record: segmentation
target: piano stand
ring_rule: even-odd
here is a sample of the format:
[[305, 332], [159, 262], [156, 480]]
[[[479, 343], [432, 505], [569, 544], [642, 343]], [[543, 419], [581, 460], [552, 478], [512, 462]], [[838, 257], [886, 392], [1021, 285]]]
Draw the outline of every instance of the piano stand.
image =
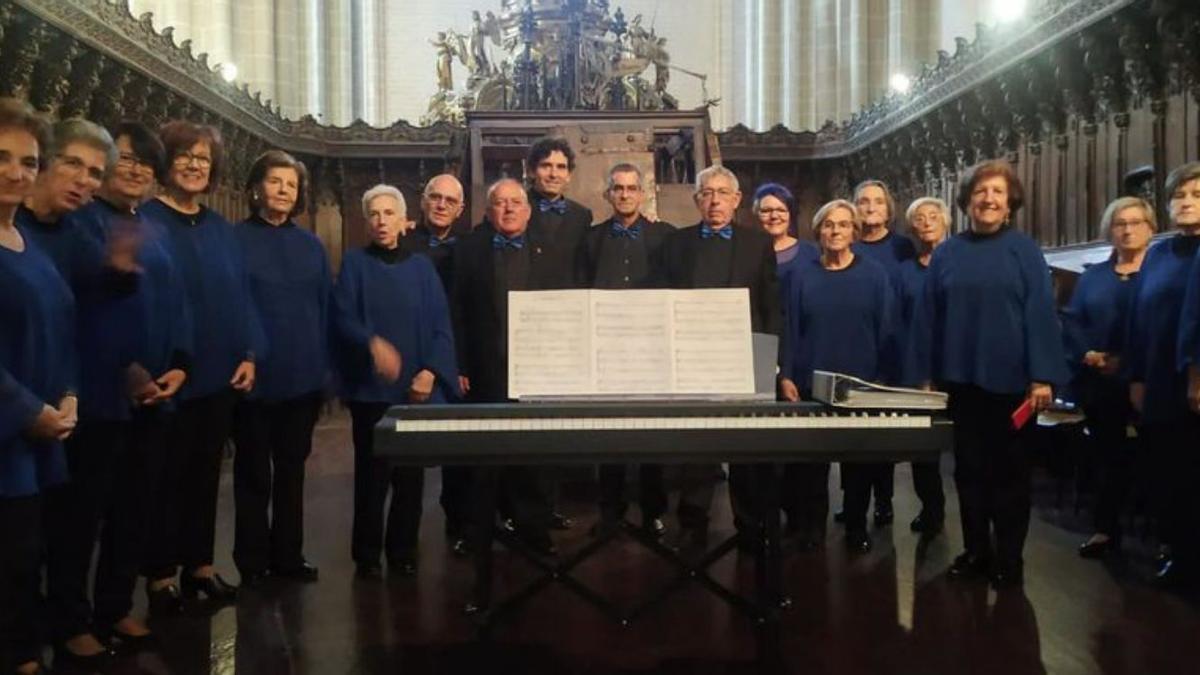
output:
[[[767, 490], [773, 496], [762, 504], [767, 516], [760, 525], [755, 543], [754, 594], [746, 596], [720, 583], [709, 574], [709, 568], [737, 547], [740, 535], [735, 534], [695, 559], [689, 559], [687, 553], [666, 545], [656, 537], [625, 519], [618, 521], [618, 527], [598, 534], [583, 547], [565, 557], [551, 558], [534, 551], [516, 532], [497, 527], [495, 509], [499, 471], [494, 467], [479, 467], [475, 483], [477, 521], [491, 524], [472, 533], [471, 548], [476, 577], [470, 600], [464, 607], [464, 612], [475, 623], [479, 639], [490, 639], [495, 629], [514, 616], [539, 593], [555, 583], [560, 584], [620, 626], [628, 627], [691, 583], [700, 585], [750, 620], [756, 637], [757, 655], [760, 663], [780, 661], [780, 628], [781, 612], [791, 608], [792, 600], [783, 594], [781, 531], [778, 502], [774, 490]], [[622, 534], [671, 564], [678, 573], [655, 593], [625, 610], [571, 575], [577, 567], [601, 551]], [[494, 541], [527, 561], [541, 573], [537, 578], [503, 598], [493, 600]]]

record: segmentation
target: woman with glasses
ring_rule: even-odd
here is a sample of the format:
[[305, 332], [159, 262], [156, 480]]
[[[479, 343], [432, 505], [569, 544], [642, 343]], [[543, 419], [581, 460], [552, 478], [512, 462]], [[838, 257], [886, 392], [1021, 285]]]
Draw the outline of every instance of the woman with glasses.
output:
[[[131, 252], [129, 289], [117, 292], [83, 284], [77, 290], [80, 343], [80, 426], [67, 448], [71, 482], [47, 495], [47, 593], [58, 661], [94, 666], [105, 654], [97, 637], [125, 651], [146, 646], [152, 637], [144, 622], [131, 615], [133, 590], [138, 576], [150, 486], [158, 482], [157, 464], [165, 454], [166, 409], [186, 379], [190, 335], [181, 279], [169, 251], [165, 230], [140, 216], [139, 206], [154, 183], [154, 169], [162, 162], [163, 148], [156, 135], [140, 123], [126, 122], [116, 128], [118, 159], [91, 203], [65, 216], [62, 228], [90, 240], [96, 250]], [[98, 533], [99, 560], [90, 597], [87, 582]]]
[[[224, 148], [216, 128], [177, 120], [160, 129], [166, 159], [158, 174], [163, 193], [143, 206], [142, 215], [166, 228], [172, 256], [182, 275], [187, 308], [191, 315], [193, 352], [186, 382], [178, 394], [178, 409], [169, 433], [172, 450], [164, 479], [159, 486], [145, 565], [151, 612], [177, 612], [181, 607], [180, 596], [195, 597], [202, 593], [209, 601], [233, 601], [237, 589], [213, 570], [217, 493], [223, 448], [230, 434], [234, 407], [239, 397], [254, 387], [256, 355], [266, 348], [252, 300], [246, 266], [231, 223], [202, 203], [203, 196], [214, 188], [222, 173]], [[182, 565], [178, 586], [174, 580]]]
[[[821, 252], [820, 258], [801, 264], [793, 274], [785, 311], [785, 337], [780, 366], [780, 391], [785, 400], [794, 401], [810, 397], [813, 370], [826, 370], [847, 374], [867, 380], [878, 380], [890, 343], [893, 325], [893, 292], [887, 271], [878, 263], [853, 251], [852, 245], [861, 231], [861, 220], [853, 204], [845, 200], [836, 200], [823, 205], [814, 216], [813, 227]], [[845, 496], [846, 546], [852, 554], [866, 553], [873, 547], [865, 525], [872, 478], [881, 469], [877, 463], [843, 462], [841, 466]], [[793, 529], [799, 530], [803, 548], [815, 548], [823, 541], [828, 509], [828, 463], [800, 467], [801, 479], [794, 484], [798, 493], [800, 522]]]
[[1148, 203], [1138, 197], [1122, 197], [1109, 204], [1102, 217], [1102, 230], [1107, 232], [1114, 248], [1109, 260], [1088, 267], [1077, 281], [1071, 300], [1064, 312], [1064, 336], [1068, 359], [1073, 375], [1073, 387], [1085, 412], [1089, 443], [1100, 477], [1100, 488], [1094, 514], [1095, 532], [1078, 550], [1083, 558], [1100, 558], [1119, 546], [1121, 510], [1132, 482], [1132, 455], [1127, 429], [1132, 417], [1129, 405], [1128, 382], [1121, 374], [1121, 344], [1128, 319], [1127, 312], [1137, 276], [1156, 228], [1154, 210]]

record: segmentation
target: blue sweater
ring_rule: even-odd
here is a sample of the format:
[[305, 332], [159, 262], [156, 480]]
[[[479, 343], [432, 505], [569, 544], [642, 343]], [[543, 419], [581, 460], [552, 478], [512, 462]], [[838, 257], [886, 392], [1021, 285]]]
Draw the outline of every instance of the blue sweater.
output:
[[251, 397], [269, 401], [280, 401], [321, 391], [329, 382], [329, 302], [332, 289], [332, 275], [324, 247], [315, 235], [290, 221], [277, 227], [255, 217], [239, 224], [235, 229], [248, 270], [254, 304], [260, 315], [269, 353], [257, 360], [256, 381]]
[[1200, 243], [1200, 236], [1175, 236], [1153, 245], [1147, 253], [1135, 284], [1129, 309], [1129, 329], [1126, 341], [1124, 367], [1131, 382], [1145, 383], [1145, 394], [1142, 421], [1152, 424], [1170, 422], [1188, 415], [1186, 396], [1186, 375], [1178, 359], [1181, 319], [1189, 274]]
[[[190, 323], [181, 277], [169, 251], [166, 232], [161, 225], [136, 215], [123, 213], [105, 201], [97, 199], [64, 217], [62, 227], [94, 242], [92, 249], [97, 252], [107, 248], [109, 240], [120, 230], [124, 236], [136, 237], [140, 241], [136, 261], [141, 270], [138, 280], [122, 293], [101, 293], [81, 288], [78, 280], [75, 285], [78, 302], [78, 336], [80, 367], [80, 419], [119, 421], [131, 419], [133, 408], [129, 396], [126, 369], [131, 363], [138, 363], [153, 377], [158, 377], [172, 367], [184, 368], [191, 349]], [[96, 269], [103, 264], [99, 260], [81, 263], [87, 268]]]
[[0, 322], [0, 421], [0, 497], [21, 497], [39, 493], [43, 488], [64, 481], [67, 474], [65, 455], [60, 441], [36, 443], [24, 437], [24, 432], [34, 421], [45, 403], [56, 407], [63, 395], [75, 389], [76, 376], [75, 369], [74, 300], [71, 292], [51, 261], [22, 226], [17, 226], [26, 242], [26, 249], [19, 253], [0, 246]]
[[[436, 377], [431, 403], [457, 399], [458, 379], [453, 332], [446, 295], [434, 265], [426, 256], [399, 251], [386, 252], [374, 247], [348, 251], [341, 266], [335, 291], [335, 319], [343, 400], [357, 402], [406, 403], [412, 378], [421, 370], [430, 370]], [[376, 376], [368, 345], [372, 336], [379, 336], [393, 345], [403, 358], [400, 379], [390, 384]]]
[[183, 401], [214, 394], [227, 387], [238, 365], [247, 358], [264, 358], [267, 349], [260, 322], [250, 294], [249, 279], [241, 250], [231, 225], [219, 214], [207, 208], [194, 215], [179, 212], [154, 198], [138, 209], [142, 216], [164, 227], [168, 234], [170, 252], [180, 272], [191, 318], [193, 353], [187, 379], [178, 397]]
[[934, 250], [922, 295], [915, 305], [905, 358], [904, 379], [909, 385], [930, 382], [973, 385], [996, 394], [1023, 395], [1032, 381], [1062, 386], [1069, 380], [1058, 319], [1055, 310], [1050, 274], [1041, 250], [1031, 238], [1012, 228], [986, 235], [968, 231], [954, 236]]
[[857, 255], [862, 255], [882, 265], [890, 275], [895, 275], [902, 263], [916, 257], [916, 248], [911, 239], [890, 231], [881, 239], [873, 242], [857, 241], [852, 245], [852, 251]]
[[800, 267], [820, 257], [820, 248], [812, 242], [805, 240], [798, 240], [796, 244], [782, 251], [776, 251], [777, 273], [779, 281], [781, 304], [786, 313], [786, 305], [789, 294], [789, 284], [791, 275]]
[[1070, 301], [1063, 311], [1063, 328], [1065, 349], [1069, 367], [1078, 374], [1088, 368], [1081, 363], [1088, 351], [1115, 353], [1121, 352], [1128, 320], [1128, 310], [1135, 284], [1136, 274], [1123, 277], [1115, 271], [1115, 263], [1111, 259], [1088, 267], [1078, 280]]
[[810, 392], [812, 371], [827, 370], [851, 375], [868, 380], [878, 380], [890, 345], [893, 326], [894, 294], [886, 271], [881, 265], [863, 256], [856, 256], [849, 267], [839, 270], [827, 270], [818, 259], [801, 265], [792, 276], [786, 310], [785, 343], [780, 373], [794, 382], [806, 397]]

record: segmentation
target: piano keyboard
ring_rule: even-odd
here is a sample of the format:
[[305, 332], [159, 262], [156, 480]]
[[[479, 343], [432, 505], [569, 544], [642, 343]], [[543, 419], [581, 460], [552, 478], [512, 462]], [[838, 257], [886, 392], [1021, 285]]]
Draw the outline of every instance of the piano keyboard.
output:
[[448, 419], [400, 419], [395, 422], [395, 432], [400, 433], [428, 433], [451, 432], [485, 433], [559, 431], [643, 431], [767, 429], [928, 429], [932, 423], [930, 416], [895, 413], [785, 414], [730, 417], [720, 416], [612, 417], [553, 417], [499, 418], [495, 417]]

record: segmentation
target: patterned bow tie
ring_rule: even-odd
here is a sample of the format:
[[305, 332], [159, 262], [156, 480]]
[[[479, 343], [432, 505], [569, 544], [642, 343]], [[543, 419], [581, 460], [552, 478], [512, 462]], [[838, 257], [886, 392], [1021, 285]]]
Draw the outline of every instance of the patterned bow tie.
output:
[[457, 240], [457, 236], [448, 236], [444, 239], [440, 239], [435, 235], [430, 235], [429, 242], [429, 248], [436, 248], [440, 246], [450, 246], [455, 244]]
[[700, 235], [702, 239], [708, 239], [715, 236], [725, 240], [731, 240], [733, 235], [733, 226], [727, 225], [718, 229], [714, 229], [707, 223], [702, 223], [700, 230]]
[[637, 240], [640, 235], [642, 226], [640, 222], [634, 224], [634, 225], [627, 228], [614, 221], [610, 227], [610, 235], [614, 238], [627, 238], [631, 240]]
[[552, 211], [560, 215], [565, 214], [567, 207], [567, 203], [565, 199], [550, 200], [544, 199], [540, 199], [538, 203], [539, 211], [544, 213], [547, 212]]
[[492, 240], [492, 245], [494, 250], [501, 250], [506, 248], [515, 250], [519, 250], [523, 248], [525, 242], [525, 238], [524, 234], [514, 236], [510, 238], [498, 233], [494, 233]]

